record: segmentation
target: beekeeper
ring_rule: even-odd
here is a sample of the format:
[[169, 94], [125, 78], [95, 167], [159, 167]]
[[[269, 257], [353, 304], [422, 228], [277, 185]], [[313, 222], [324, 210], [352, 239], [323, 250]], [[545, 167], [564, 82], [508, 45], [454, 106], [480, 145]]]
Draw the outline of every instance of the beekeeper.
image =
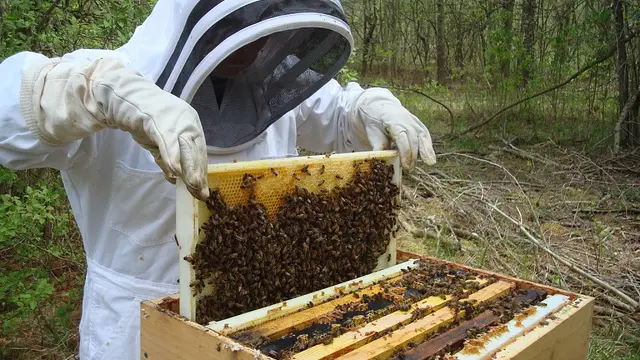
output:
[[410, 171], [419, 156], [429, 165], [436, 162], [428, 129], [385, 89], [363, 89], [354, 82], [342, 88], [332, 77], [345, 65], [354, 42], [342, 8], [337, 0], [227, 0], [223, 1], [159, 0], [148, 18], [124, 46], [116, 50], [79, 50], [54, 59], [32, 52], [20, 52], [0, 63], [0, 165], [14, 169], [51, 167], [59, 170], [84, 242], [87, 261], [87, 271], [80, 328], [80, 359], [139, 359], [139, 301], [178, 292], [178, 248], [175, 243], [175, 178], [182, 177], [193, 195], [203, 200], [209, 193], [205, 175], [207, 163], [264, 159], [297, 156], [297, 146], [318, 152], [382, 149], [394, 144], [400, 150], [402, 167]]

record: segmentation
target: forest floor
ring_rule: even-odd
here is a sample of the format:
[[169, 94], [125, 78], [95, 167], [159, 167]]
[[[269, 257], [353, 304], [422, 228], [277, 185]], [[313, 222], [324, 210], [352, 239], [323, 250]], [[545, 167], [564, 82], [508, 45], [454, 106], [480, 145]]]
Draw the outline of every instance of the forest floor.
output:
[[432, 167], [423, 165], [412, 174], [405, 174], [399, 243], [401, 248], [593, 296], [597, 301], [589, 359], [640, 359], [640, 311], [635, 311], [624, 298], [570, 269], [544, 251], [544, 247], [574, 266], [580, 268], [637, 301], [640, 297], [640, 151], [614, 156], [588, 157], [583, 153], [562, 148], [550, 141], [524, 147], [512, 144], [482, 142], [482, 146], [474, 149], [451, 148], [444, 144], [438, 145], [439, 163]]

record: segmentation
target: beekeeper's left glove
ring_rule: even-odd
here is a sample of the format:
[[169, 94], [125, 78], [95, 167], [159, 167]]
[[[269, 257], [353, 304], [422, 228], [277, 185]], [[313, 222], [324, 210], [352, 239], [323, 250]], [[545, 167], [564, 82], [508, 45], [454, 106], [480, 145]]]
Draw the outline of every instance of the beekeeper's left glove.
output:
[[102, 58], [92, 61], [48, 60], [32, 66], [24, 73], [21, 92], [21, 105], [27, 126], [45, 142], [52, 145], [65, 144], [87, 136], [104, 128], [119, 129], [130, 133], [135, 141], [152, 153], [156, 162], [169, 180], [176, 177], [182, 178], [193, 196], [205, 200], [209, 195], [206, 172], [207, 166], [206, 144], [198, 114], [190, 105], [173, 95], [164, 91], [135, 71], [128, 68], [116, 58]]
[[436, 161], [436, 156], [434, 151], [430, 134], [427, 128], [417, 117], [410, 113], [389, 90], [378, 88], [373, 88], [364, 91], [355, 102], [351, 110], [349, 117], [350, 126], [359, 143], [369, 145], [370, 150], [375, 151], [389, 149], [391, 142], [395, 142], [397, 148], [400, 153], [400, 157], [402, 168], [410, 172], [415, 166], [418, 155], [427, 165], [434, 165]]

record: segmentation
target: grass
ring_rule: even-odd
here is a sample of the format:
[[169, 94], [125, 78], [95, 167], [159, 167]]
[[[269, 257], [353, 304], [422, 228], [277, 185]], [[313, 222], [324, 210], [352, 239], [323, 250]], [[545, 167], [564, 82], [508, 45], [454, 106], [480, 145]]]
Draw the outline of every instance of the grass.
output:
[[[612, 135], [617, 113], [617, 100], [614, 94], [603, 94], [594, 102], [597, 106], [588, 106], [585, 102], [585, 93], [568, 89], [536, 98], [509, 110], [497, 118], [481, 132], [465, 139], [459, 139], [458, 147], [479, 146], [488, 140], [518, 138], [521, 142], [532, 143], [550, 140], [562, 145], [580, 146], [590, 151], [595, 151], [612, 144], [613, 139]], [[456, 133], [482, 121], [506, 106], [526, 96], [524, 92], [512, 91], [491, 91], [463, 88], [456, 91], [448, 91], [433, 85], [425, 87], [422, 91], [442, 102], [454, 112]], [[441, 136], [450, 133], [450, 114], [441, 106], [421, 95], [410, 91], [393, 90], [406, 107], [426, 124], [432, 133]], [[383, 80], [374, 80], [370, 83], [385, 84]], [[470, 144], [466, 142], [476, 140]]]
[[[618, 324], [611, 324], [595, 331], [592, 335], [588, 356], [589, 360], [636, 360], [640, 359], [640, 338], [637, 337], [640, 332], [640, 328], [625, 328]], [[630, 334], [635, 334], [636, 340], [625, 340], [625, 336]]]

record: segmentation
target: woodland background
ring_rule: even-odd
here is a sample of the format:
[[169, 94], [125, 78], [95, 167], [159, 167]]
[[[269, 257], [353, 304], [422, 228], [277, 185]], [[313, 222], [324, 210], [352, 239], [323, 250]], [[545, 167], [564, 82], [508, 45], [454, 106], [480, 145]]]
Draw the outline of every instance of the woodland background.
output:
[[[434, 167], [421, 166], [414, 174], [405, 174], [401, 246], [408, 249], [588, 294], [598, 299], [589, 359], [640, 359], [640, 227], [640, 0], [392, 0], [343, 0], [356, 40], [356, 51], [339, 77], [340, 82], [357, 81], [366, 86], [385, 86], [430, 128], [440, 162]], [[85, 263], [81, 241], [58, 174], [48, 169], [16, 171], [0, 168], [0, 359], [67, 359], [76, 354]], [[54, 57], [79, 48], [115, 48], [127, 41], [135, 27], [145, 19], [155, 2], [147, 0], [0, 0], [0, 60], [25, 49]]]

